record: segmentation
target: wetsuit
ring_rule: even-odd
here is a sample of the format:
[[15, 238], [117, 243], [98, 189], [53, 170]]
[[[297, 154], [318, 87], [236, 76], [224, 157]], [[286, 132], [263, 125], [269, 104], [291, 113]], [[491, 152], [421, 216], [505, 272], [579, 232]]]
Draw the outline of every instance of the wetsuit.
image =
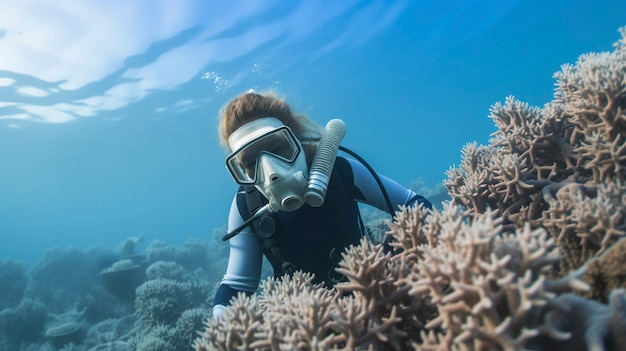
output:
[[[350, 245], [357, 245], [363, 233], [357, 202], [368, 204], [384, 211], [389, 211], [380, 188], [374, 177], [364, 165], [352, 159], [337, 157], [324, 203], [319, 209], [306, 205], [293, 212], [279, 212], [275, 214], [277, 225], [275, 242], [284, 261], [279, 263], [253, 231], [252, 227], [248, 226], [237, 235], [230, 239], [230, 254], [227, 270], [214, 299], [213, 316], [219, 316], [231, 298], [241, 291], [252, 293], [256, 291], [260, 279], [263, 254], [267, 256], [274, 269], [275, 276], [280, 276], [285, 273], [281, 264], [285, 261], [297, 269], [314, 273], [316, 282], [322, 282], [332, 286], [336, 275], [334, 271], [340, 258], [340, 253]], [[432, 208], [431, 204], [421, 196], [386, 177], [379, 175], [392, 204], [397, 211], [399, 205], [411, 206], [416, 203], [421, 203], [428, 208]], [[246, 209], [242, 209], [242, 187], [231, 204], [228, 225], [229, 231], [243, 223]]]

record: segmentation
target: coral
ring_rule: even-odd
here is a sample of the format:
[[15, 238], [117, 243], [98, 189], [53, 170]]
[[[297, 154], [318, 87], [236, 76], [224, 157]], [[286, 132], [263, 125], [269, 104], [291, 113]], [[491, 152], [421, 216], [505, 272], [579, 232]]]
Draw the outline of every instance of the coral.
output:
[[[12, 295], [11, 302], [22, 298], [22, 304], [9, 306], [0, 313], [0, 350], [83, 350], [98, 351], [163, 350], [179, 350], [190, 349], [197, 330], [201, 329], [203, 320], [210, 315], [209, 303], [210, 289], [220, 280], [219, 276], [207, 276], [208, 261], [201, 256], [207, 256], [207, 246], [198, 241], [190, 241], [179, 247], [162, 246], [164, 253], [172, 253], [183, 261], [153, 262], [149, 270], [151, 277], [167, 277], [176, 279], [163, 284], [147, 284], [140, 290], [141, 298], [137, 299], [135, 295], [136, 287], [144, 281], [148, 255], [128, 251], [123, 258], [105, 249], [54, 248], [47, 251], [30, 271], [30, 277], [26, 276], [23, 268], [12, 261], [2, 261], [2, 274], [18, 284], [20, 275], [25, 282], [30, 278], [25, 294], [15, 294], [3, 285], [0, 294]], [[80, 332], [80, 338], [73, 341], [56, 340], [67, 335], [61, 331], [65, 329]], [[126, 294], [112, 294], [111, 286], [105, 281], [110, 278]], [[81, 328], [77, 330], [71, 329], [78, 324]]]
[[[515, 350], [524, 348], [525, 344], [541, 334], [558, 339], [562, 336], [543, 319], [536, 316], [544, 314], [541, 307], [557, 295], [574, 289], [587, 290], [587, 286], [575, 274], [559, 280], [547, 280], [554, 263], [560, 258], [554, 242], [543, 229], [531, 230], [529, 224], [513, 233], [503, 233], [500, 219], [494, 210], [471, 217], [471, 224], [459, 221], [450, 226], [444, 226], [439, 233], [437, 246], [425, 245], [421, 247], [423, 258], [415, 268], [411, 294], [426, 294], [438, 308], [438, 316], [428, 322], [424, 331], [424, 344], [414, 346], [422, 350], [471, 349]], [[451, 205], [445, 210], [460, 214], [460, 209]]]
[[174, 324], [185, 310], [202, 304], [203, 296], [201, 291], [191, 283], [185, 283], [164, 279], [156, 279], [147, 281], [137, 288], [136, 292], [135, 307], [138, 318], [148, 326], [155, 326], [161, 324]]
[[555, 345], [551, 339], [540, 338], [533, 343], [534, 348], [538, 348], [550, 350], [555, 349], [562, 349], [570, 351], [601, 350], [623, 350], [626, 345], [626, 299], [626, 293], [624, 289], [617, 289], [612, 291], [608, 299], [608, 305], [606, 305], [571, 294], [562, 295], [549, 302], [546, 309], [550, 310], [546, 317], [553, 322], [556, 328], [569, 337]]
[[[504, 105], [498, 103], [492, 107], [490, 115], [498, 128], [488, 146], [478, 146], [474, 143], [466, 145], [462, 151], [463, 157], [460, 167], [448, 169], [448, 179], [444, 182], [454, 201], [463, 205], [470, 213], [483, 213], [489, 208], [497, 210], [507, 228], [520, 227], [527, 221], [534, 227], [543, 226], [555, 237], [564, 254], [560, 275], [582, 266], [589, 259], [603, 254], [611, 245], [626, 234], [626, 214], [623, 205], [626, 195], [624, 182], [626, 174], [626, 62], [626, 50], [623, 39], [615, 45], [616, 51], [581, 55], [576, 65], [566, 64], [555, 76], [557, 81], [555, 99], [542, 108], [531, 107], [508, 96]], [[622, 36], [626, 36], [626, 30], [621, 29]]]
[[332, 307], [338, 295], [337, 292], [325, 289], [319, 284], [315, 285], [311, 283], [313, 275], [297, 272], [292, 276], [286, 276], [282, 279], [269, 278], [262, 283], [260, 296], [249, 297], [242, 293], [234, 298], [223, 319], [207, 321], [203, 337], [194, 340], [194, 347], [198, 350], [268, 349], [309, 349], [328, 348], [334, 343], [337, 336], [333, 334], [328, 324], [331, 316]]
[[100, 277], [105, 288], [112, 294], [124, 300], [132, 300], [135, 296], [135, 289], [146, 280], [144, 268], [140, 265], [136, 264], [132, 259], [122, 259], [117, 261], [110, 267], [106, 268], [100, 272]]
[[122, 257], [133, 257], [138, 254], [136, 254], [136, 248], [142, 241], [143, 243], [143, 233], [140, 233], [140, 235], [136, 237], [131, 237], [127, 238], [124, 242], [119, 245], [121, 254], [122, 254]]
[[65, 322], [47, 328], [45, 335], [50, 339], [52, 343], [56, 348], [60, 348], [66, 345], [71, 344], [80, 344], [83, 340], [85, 335], [82, 323], [74, 322]]
[[169, 261], [157, 261], [149, 266], [146, 270], [146, 275], [148, 280], [156, 279], [160, 278], [165, 279], [169, 279], [179, 281], [189, 281], [191, 278], [190, 274], [180, 265], [178, 263]]
[[149, 335], [144, 337], [135, 344], [135, 348], [132, 350], [141, 351], [153, 351], [170, 350], [174, 349], [172, 345], [166, 340], [152, 335]]
[[82, 312], [82, 317], [84, 321], [91, 324], [95, 324], [108, 319], [115, 318], [120, 318], [130, 313], [132, 314], [134, 299], [132, 301], [122, 300], [111, 294], [101, 285], [97, 285], [92, 287], [76, 301], [76, 309]]
[[138, 351], [149, 351], [172, 350], [179, 350], [172, 342], [175, 332], [173, 328], [163, 325], [159, 325], [149, 329], [148, 332], [140, 334], [131, 341], [131, 350]]
[[183, 312], [177, 321], [174, 328], [175, 330], [173, 339], [173, 343], [176, 347], [177, 350], [193, 350], [192, 345], [194, 340], [197, 336], [197, 331], [202, 329], [204, 321], [212, 315], [209, 309], [204, 307], [199, 307], [190, 309]]
[[588, 287], [575, 274], [555, 281], [545, 278], [559, 256], [553, 241], [544, 230], [531, 230], [529, 225], [515, 233], [503, 235], [499, 217], [493, 211], [470, 218], [464, 217], [458, 205], [448, 205], [443, 213], [423, 211], [420, 207], [402, 210], [391, 225], [395, 254], [385, 253], [382, 245], [375, 245], [366, 239], [345, 253], [339, 271], [348, 278], [348, 282], [338, 284], [337, 289], [330, 290], [310, 283], [312, 276], [303, 273], [277, 280], [271, 279], [263, 282], [260, 295], [249, 297], [243, 295], [234, 300], [222, 319], [208, 321], [202, 338], [196, 340], [195, 349], [330, 349], [334, 348], [347, 349], [364, 348], [401, 350], [410, 346], [424, 350], [471, 349], [519, 349], [538, 335], [559, 338], [563, 336], [540, 317], [545, 313], [542, 307], [556, 295], [577, 289], [584, 290]]
[[32, 343], [25, 346], [23, 346], [18, 350], [23, 351], [56, 351], [56, 349], [49, 343], [42, 343], [44, 344], [36, 343]]
[[99, 279], [98, 273], [105, 267], [105, 263], [109, 258], [107, 254], [93, 249], [84, 251], [75, 247], [66, 248], [52, 248], [46, 251], [43, 258], [38, 261], [30, 270], [30, 280], [26, 292], [26, 297], [38, 300], [45, 304], [53, 313], [61, 313], [72, 306], [79, 297], [87, 292], [91, 286], [96, 285]]
[[606, 302], [611, 292], [618, 288], [626, 288], [626, 238], [623, 238], [609, 249], [606, 253], [599, 257], [591, 259], [586, 265], [586, 271], [583, 278], [591, 287], [591, 291], [585, 295], [597, 301]]
[[181, 247], [177, 247], [160, 242], [154, 242], [144, 251], [150, 264], [160, 261], [169, 261], [176, 262], [189, 271], [193, 271], [197, 269], [206, 270], [211, 264], [208, 254], [210, 251], [206, 242], [198, 240], [190, 240], [183, 243]]
[[0, 260], [0, 280], [2, 283], [2, 287], [0, 290], [0, 311], [5, 308], [18, 306], [17, 305], [23, 297], [27, 282], [26, 272], [23, 266], [16, 261], [8, 259]]
[[0, 349], [10, 350], [19, 348], [19, 345], [34, 342], [42, 338], [47, 316], [47, 310], [41, 303], [28, 299], [23, 299], [17, 307], [13, 308], [7, 308], [0, 312]]
[[305, 272], [264, 281], [258, 294], [236, 296], [220, 318], [207, 320], [202, 334], [194, 342], [195, 350], [278, 350], [282, 349], [391, 350], [457, 351], [470, 350], [626, 350], [626, 305], [624, 251], [626, 228], [624, 178], [626, 170], [626, 27], [614, 52], [582, 55], [576, 65], [565, 65], [557, 75], [556, 99], [542, 108], [531, 107], [510, 97], [492, 107], [490, 115], [498, 129], [487, 146], [468, 143], [462, 150], [463, 159], [458, 168], [450, 168], [445, 185], [452, 199], [439, 210], [425, 210], [420, 206], [401, 209], [387, 226], [390, 250], [367, 239], [346, 250], [337, 271], [348, 278], [331, 290], [311, 283], [313, 277]]
[[87, 351], [87, 349], [83, 347], [85, 346], [75, 344], [73, 343], [70, 343], [66, 344], [60, 348], [59, 348], [56, 350], [63, 351]]
[[132, 315], [121, 318], [111, 319], [104, 320], [91, 326], [87, 331], [87, 335], [84, 344], [90, 351], [105, 350], [114, 350], [118, 351], [131, 350], [130, 341], [132, 335], [138, 331], [133, 325], [135, 321]]

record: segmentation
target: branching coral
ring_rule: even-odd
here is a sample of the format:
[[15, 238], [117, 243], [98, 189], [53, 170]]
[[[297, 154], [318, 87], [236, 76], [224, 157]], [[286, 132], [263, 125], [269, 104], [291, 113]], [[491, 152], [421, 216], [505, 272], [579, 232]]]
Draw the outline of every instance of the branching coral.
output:
[[[509, 229], [521, 227], [527, 221], [534, 227], [544, 226], [554, 236], [565, 255], [561, 275], [577, 268], [590, 258], [601, 254], [625, 233], [626, 221], [623, 204], [626, 169], [626, 51], [623, 39], [615, 45], [616, 51], [582, 55], [575, 65], [565, 65], [555, 76], [557, 83], [555, 100], [541, 109], [517, 101], [509, 96], [504, 105], [498, 103], [492, 107], [490, 116], [498, 128], [488, 146], [467, 145], [462, 151], [463, 160], [459, 167], [450, 169], [445, 184], [455, 202], [463, 205], [471, 213], [483, 213], [489, 208], [496, 210]], [[622, 36], [626, 36], [626, 29], [621, 29]]]
[[[423, 247], [424, 259], [416, 266], [413, 291], [419, 293], [428, 290], [439, 311], [438, 317], [430, 321], [424, 331], [424, 345], [415, 344], [416, 348], [426, 350], [468, 349], [487, 350], [513, 350], [520, 349], [535, 336], [546, 334], [557, 338], [562, 336], [552, 328], [546, 328], [542, 319], [536, 316], [541, 314], [541, 307], [558, 293], [576, 289], [586, 289], [586, 285], [573, 275], [557, 281], [547, 279], [554, 262], [560, 259], [553, 241], [542, 229], [532, 230], [528, 225], [514, 233], [502, 234], [501, 219], [492, 211], [475, 216], [467, 223], [462, 223], [454, 230], [441, 230], [439, 245], [432, 247]], [[459, 213], [460, 209], [450, 206], [447, 210]]]
[[552, 237], [543, 229], [533, 229], [528, 225], [513, 233], [503, 233], [500, 217], [493, 211], [469, 217], [463, 215], [459, 205], [448, 204], [442, 213], [434, 212], [429, 215], [420, 208], [403, 209], [391, 225], [395, 255], [385, 253], [382, 245], [374, 245], [366, 240], [346, 251], [339, 271], [347, 276], [349, 282], [338, 284], [338, 291], [311, 284], [311, 275], [300, 273], [279, 280], [271, 279], [263, 283], [260, 294], [249, 297], [242, 294], [234, 300], [222, 319], [208, 321], [203, 336], [195, 341], [196, 350], [256, 349], [261, 350], [298, 349], [386, 349], [401, 350], [410, 347], [425, 350], [520, 350], [542, 338], [548, 340], [559, 350], [560, 342], [571, 337], [550, 314], [549, 302], [561, 294], [571, 291], [584, 291], [589, 288], [580, 278], [580, 272], [555, 280], [549, 279], [554, 263], [561, 259]]
[[195, 340], [196, 350], [268, 349], [286, 349], [293, 350], [329, 348], [342, 342], [343, 338], [336, 336], [330, 328], [329, 323], [338, 294], [333, 290], [328, 290], [317, 284], [312, 284], [312, 275], [296, 272], [292, 277], [287, 276], [280, 280], [271, 278], [263, 282], [261, 295], [249, 297], [241, 294], [233, 300], [224, 317], [218, 320], [209, 320], [203, 337]]

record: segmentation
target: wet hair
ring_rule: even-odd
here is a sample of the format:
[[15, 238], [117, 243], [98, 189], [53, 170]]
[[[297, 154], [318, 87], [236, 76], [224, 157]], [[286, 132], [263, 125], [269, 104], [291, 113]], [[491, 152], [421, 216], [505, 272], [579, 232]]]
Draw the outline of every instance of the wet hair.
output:
[[317, 146], [322, 134], [322, 128], [304, 115], [293, 113], [290, 107], [285, 100], [281, 99], [272, 91], [266, 92], [247, 92], [236, 97], [221, 109], [220, 113], [219, 132], [221, 145], [228, 151], [233, 151], [228, 144], [228, 139], [233, 132], [245, 124], [260, 118], [267, 117], [275, 117], [291, 129], [303, 146], [309, 165], [313, 159]]

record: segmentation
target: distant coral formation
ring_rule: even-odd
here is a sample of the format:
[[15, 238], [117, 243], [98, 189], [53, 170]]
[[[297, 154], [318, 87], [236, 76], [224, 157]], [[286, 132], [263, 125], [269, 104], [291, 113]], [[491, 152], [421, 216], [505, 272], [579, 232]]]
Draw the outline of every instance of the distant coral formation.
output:
[[5, 259], [0, 260], [0, 282], [2, 282], [2, 287], [0, 290], [0, 312], [5, 308], [14, 307], [19, 303], [23, 296], [27, 283], [26, 271], [21, 264], [13, 260]]
[[498, 128], [487, 146], [469, 144], [462, 149], [463, 158], [458, 168], [450, 168], [445, 184], [452, 199], [442, 210], [427, 211], [419, 207], [401, 209], [389, 226], [391, 252], [367, 239], [345, 252], [339, 269], [349, 280], [330, 290], [311, 283], [312, 276], [304, 273], [263, 281], [259, 294], [236, 297], [222, 318], [207, 321], [201, 336], [194, 343], [195, 350], [308, 350], [312, 349], [365, 350], [626, 350], [626, 341], [626, 255], [626, 200], [626, 27], [613, 52], [581, 55], [576, 65], [564, 65], [556, 75], [557, 87], [554, 100], [541, 108], [531, 107], [510, 97], [492, 107], [490, 116]]
[[[10, 260], [0, 260], [0, 277], [4, 279], [0, 288], [0, 350], [36, 351], [110, 351], [190, 350], [204, 319], [210, 315], [211, 288], [216, 285], [223, 274], [224, 261], [209, 265], [209, 257], [225, 247], [221, 241], [222, 232], [217, 230], [211, 243], [198, 240], [186, 241], [180, 247], [154, 242], [142, 253], [136, 253], [138, 238], [128, 238], [118, 253], [102, 248], [79, 249], [75, 247], [51, 248], [29, 271], [20, 263]], [[217, 259], [226, 260], [228, 255], [220, 255]]]

